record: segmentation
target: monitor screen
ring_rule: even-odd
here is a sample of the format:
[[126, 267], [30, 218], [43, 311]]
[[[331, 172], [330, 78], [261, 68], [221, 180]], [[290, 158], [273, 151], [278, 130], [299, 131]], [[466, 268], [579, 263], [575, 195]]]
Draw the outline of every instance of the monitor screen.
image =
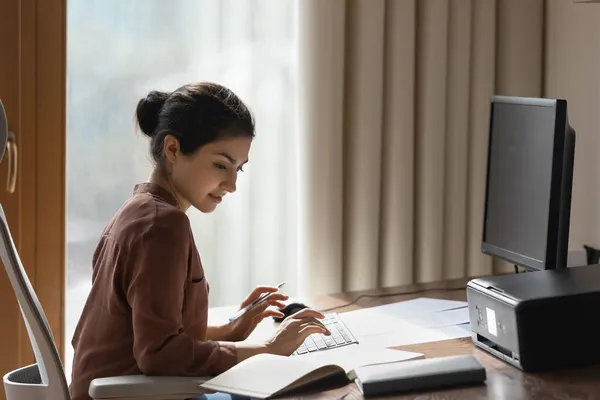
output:
[[556, 109], [550, 103], [546, 106], [540, 105], [497, 102], [493, 104], [489, 149], [484, 241], [489, 245], [517, 255], [523, 260], [529, 260], [544, 264], [545, 260], [552, 177]]

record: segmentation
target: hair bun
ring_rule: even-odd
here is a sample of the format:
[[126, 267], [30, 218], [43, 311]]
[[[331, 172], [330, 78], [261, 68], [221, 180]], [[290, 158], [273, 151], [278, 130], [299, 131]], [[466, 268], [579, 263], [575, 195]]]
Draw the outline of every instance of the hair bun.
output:
[[153, 90], [144, 98], [140, 99], [137, 105], [136, 113], [138, 124], [143, 133], [149, 137], [153, 137], [158, 126], [160, 112], [169, 95], [168, 93], [159, 91]]

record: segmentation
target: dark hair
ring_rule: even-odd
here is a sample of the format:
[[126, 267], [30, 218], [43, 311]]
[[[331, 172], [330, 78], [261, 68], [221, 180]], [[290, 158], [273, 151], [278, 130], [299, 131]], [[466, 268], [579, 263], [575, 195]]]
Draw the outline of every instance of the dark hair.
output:
[[145, 135], [151, 138], [150, 151], [155, 162], [160, 163], [163, 158], [163, 142], [166, 135], [172, 135], [179, 140], [181, 151], [185, 154], [191, 154], [204, 145], [217, 140], [229, 137], [255, 137], [255, 126], [253, 117], [250, 111], [240, 98], [227, 88], [217, 84], [208, 82], [200, 82], [183, 86], [171, 93], [156, 91], [152, 91], [137, 103], [136, 114], [140, 128]]

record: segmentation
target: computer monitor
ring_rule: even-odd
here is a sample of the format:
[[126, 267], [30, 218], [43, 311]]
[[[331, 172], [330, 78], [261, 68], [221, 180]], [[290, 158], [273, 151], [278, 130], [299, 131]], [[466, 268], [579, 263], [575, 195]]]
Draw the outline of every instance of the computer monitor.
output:
[[492, 96], [491, 102], [482, 248], [483, 252], [529, 270], [567, 268], [573, 166], [574, 162], [575, 132], [568, 122], [566, 101], [561, 99], [526, 98], [522, 97]]

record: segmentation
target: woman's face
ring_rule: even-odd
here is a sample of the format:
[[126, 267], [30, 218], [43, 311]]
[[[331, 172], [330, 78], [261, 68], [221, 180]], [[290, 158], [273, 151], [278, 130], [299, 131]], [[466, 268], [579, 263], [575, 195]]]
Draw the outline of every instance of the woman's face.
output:
[[235, 192], [238, 174], [247, 162], [252, 141], [251, 137], [237, 137], [219, 140], [202, 146], [194, 154], [186, 155], [180, 152], [178, 140], [168, 135], [165, 139], [165, 147], [167, 158], [171, 163], [171, 179], [180, 200], [185, 208], [191, 205], [203, 213], [211, 213], [223, 199], [226, 194]]

